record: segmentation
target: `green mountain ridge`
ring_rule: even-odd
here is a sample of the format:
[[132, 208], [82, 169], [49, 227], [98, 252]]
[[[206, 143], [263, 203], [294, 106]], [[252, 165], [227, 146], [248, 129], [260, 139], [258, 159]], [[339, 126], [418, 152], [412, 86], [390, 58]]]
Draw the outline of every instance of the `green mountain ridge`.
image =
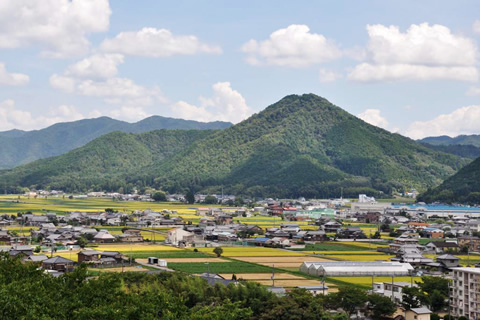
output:
[[126, 186], [126, 177], [137, 173], [136, 171], [179, 152], [196, 140], [203, 138], [216, 131], [210, 130], [167, 130], [163, 129], [139, 134], [125, 133], [116, 131], [96, 139], [84, 146], [59, 156], [40, 160], [9, 170], [0, 171], [0, 180], [7, 181], [7, 186], [30, 186], [34, 185], [39, 188], [47, 188], [77, 191], [91, 188], [98, 189], [116, 190]]
[[134, 123], [130, 123], [113, 119], [106, 117], [95, 118], [63, 123], [58, 123], [44, 129], [31, 131], [13, 130], [0, 132], [0, 169], [5, 169], [28, 163], [39, 159], [46, 158], [62, 154], [82, 146], [96, 138], [114, 131], [120, 131], [130, 133], [141, 133], [161, 129], [183, 129], [187, 130], [196, 129], [196, 130], [221, 129], [231, 126], [231, 123], [221, 122], [216, 122], [206, 123], [188, 120], [168, 118], [157, 116], [153, 116]]
[[226, 192], [253, 196], [300, 197], [330, 197], [339, 196], [342, 187], [345, 196], [357, 196], [359, 192], [379, 195], [401, 189], [414, 187], [421, 190], [436, 186], [470, 161], [469, 160], [432, 150], [408, 138], [384, 130], [366, 123], [324, 99], [313, 94], [288, 96], [238, 124], [223, 130], [206, 132], [192, 131], [185, 133], [163, 130], [141, 135], [116, 133], [99, 138], [78, 149], [57, 157], [42, 160], [10, 170], [0, 172], [0, 185], [62, 189], [68, 191], [85, 191], [91, 189], [113, 190], [119, 186], [130, 189], [134, 187], [152, 186], [172, 192], [182, 192], [188, 189], [205, 192], [220, 192], [222, 186]]
[[461, 135], [451, 138], [453, 137], [446, 136], [428, 137], [418, 140], [418, 141], [422, 143], [426, 143], [437, 146], [442, 145], [448, 146], [449, 145], [471, 145], [480, 148], [480, 135], [474, 135]]
[[480, 203], [480, 158], [477, 158], [454, 175], [445, 180], [442, 184], [435, 188], [429, 190], [419, 196], [419, 201], [429, 202], [442, 202], [453, 203], [451, 202], [476, 204]]

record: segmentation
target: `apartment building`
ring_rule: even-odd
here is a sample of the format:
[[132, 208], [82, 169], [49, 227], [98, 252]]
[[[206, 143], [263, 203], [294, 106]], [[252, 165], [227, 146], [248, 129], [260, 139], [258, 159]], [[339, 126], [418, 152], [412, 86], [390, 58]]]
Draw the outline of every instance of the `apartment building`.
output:
[[470, 319], [480, 319], [480, 268], [460, 267], [462, 268], [453, 268], [453, 281], [450, 290], [450, 306], [451, 314], [456, 317], [464, 316]]

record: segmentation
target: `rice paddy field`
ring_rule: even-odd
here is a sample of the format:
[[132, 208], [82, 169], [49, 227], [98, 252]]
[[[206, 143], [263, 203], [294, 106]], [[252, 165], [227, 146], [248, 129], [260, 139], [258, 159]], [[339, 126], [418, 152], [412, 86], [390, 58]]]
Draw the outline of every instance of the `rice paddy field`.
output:
[[[326, 281], [331, 281], [338, 285], [354, 285], [361, 286], [367, 288], [372, 288], [372, 277], [328, 277]], [[413, 281], [413, 283], [421, 281], [421, 277], [412, 277], [404, 276], [402, 277], [394, 277], [394, 282], [409, 282]], [[373, 277], [373, 282], [392, 282], [392, 277]]]
[[[287, 250], [270, 248], [260, 247], [252, 247], [222, 247], [223, 251], [222, 256], [229, 257], [287, 257], [291, 256], [296, 257], [301, 257], [306, 255], [301, 252], [296, 252]], [[198, 251], [203, 253], [214, 254], [213, 252], [214, 248], [197, 248]]]
[[[299, 266], [306, 261], [331, 261], [335, 260], [362, 261], [388, 260], [392, 257], [376, 251], [377, 247], [386, 247], [386, 242], [328, 241], [307, 246], [303, 249], [293, 250], [259, 247], [222, 247], [223, 253], [219, 259], [213, 252], [213, 248], [181, 249], [156, 243], [164, 241], [165, 235], [142, 230], [141, 235], [150, 243], [134, 244], [117, 244], [93, 245], [89, 248], [101, 251], [118, 251], [129, 257], [141, 262], [152, 256], [167, 260], [169, 269], [195, 274], [207, 272], [218, 273], [228, 279], [234, 274], [239, 278], [249, 281], [255, 281], [267, 286], [272, 284], [271, 277], [273, 265], [275, 269], [275, 285], [289, 287], [316, 285], [321, 285], [320, 279], [299, 273]], [[30, 198], [22, 196], [0, 196], [0, 214], [14, 214], [30, 211], [36, 214], [43, 214], [47, 212], [55, 212], [60, 215], [73, 211], [98, 212], [109, 208], [127, 213], [149, 209], [156, 211], [168, 210], [177, 211], [169, 216], [180, 216], [187, 222], [197, 223], [203, 217], [196, 215], [195, 205], [130, 201], [118, 201], [110, 199], [93, 198], [81, 199], [68, 199], [68, 197]], [[257, 225], [262, 228], [279, 227], [283, 221], [278, 217], [253, 216], [234, 218], [234, 221], [252, 225]], [[326, 280], [331, 292], [339, 285], [354, 285], [367, 288], [371, 286], [371, 277], [337, 277]], [[374, 224], [348, 223], [345, 225], [358, 226], [367, 234], [373, 234], [378, 230], [378, 226]], [[76, 261], [78, 250], [60, 251], [54, 254]], [[13, 226], [7, 228], [25, 236], [30, 236], [30, 230], [38, 228]], [[297, 221], [303, 230], [317, 230], [318, 227], [306, 221]], [[107, 230], [114, 235], [122, 233], [122, 227], [98, 227]], [[145, 271], [150, 268], [133, 266], [125, 266], [122, 271]], [[121, 272], [123, 268], [111, 268], [109, 269], [96, 269], [91, 272]], [[376, 277], [374, 281], [392, 281], [389, 277]], [[470, 256], [470, 263], [479, 262], [480, 256]], [[394, 281], [410, 281], [410, 277], [397, 277]], [[153, 230], [167, 233], [168, 228], [155, 227]], [[388, 239], [388, 234], [382, 234], [382, 239]], [[50, 256], [50, 251], [42, 253]], [[462, 262], [467, 258], [460, 256]]]

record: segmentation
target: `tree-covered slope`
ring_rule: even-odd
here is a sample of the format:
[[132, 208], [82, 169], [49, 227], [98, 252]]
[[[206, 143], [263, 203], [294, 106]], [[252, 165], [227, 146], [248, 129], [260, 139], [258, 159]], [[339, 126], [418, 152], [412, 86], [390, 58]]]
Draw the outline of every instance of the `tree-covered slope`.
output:
[[412, 140], [370, 125], [355, 117], [324, 99], [312, 94], [299, 96], [295, 95], [289, 96], [239, 124], [198, 141], [181, 154], [160, 163], [145, 173], [150, 176], [156, 176], [156, 185], [175, 191], [180, 185], [219, 192], [221, 185], [234, 192], [242, 192], [253, 195], [263, 195], [294, 196], [299, 195], [325, 197], [340, 195], [340, 188], [353, 195], [361, 191], [380, 190], [387, 193], [393, 188], [416, 187], [420, 189], [439, 184], [467, 162], [457, 157], [428, 149]]
[[449, 202], [472, 203], [476, 204], [480, 203], [480, 158], [478, 158], [472, 162], [460, 170], [460, 171], [444, 181], [441, 185], [420, 195], [419, 200], [427, 202]]
[[135, 123], [130, 123], [112, 119], [107, 117], [103, 117], [92, 119], [88, 119], [65, 123], [58, 123], [42, 130], [29, 131], [11, 130], [0, 133], [0, 169], [13, 167], [40, 159], [59, 155], [84, 145], [96, 138], [108, 133], [115, 131], [119, 131], [133, 133], [140, 133], [162, 129], [198, 129], [202, 130], [207, 129], [222, 129], [230, 126], [230, 123], [222, 122], [217, 122], [205, 123], [194, 121], [161, 117], [159, 116], [153, 116]]
[[127, 177], [133, 174], [137, 174], [144, 168], [155, 162], [171, 156], [186, 148], [196, 140], [206, 137], [214, 132], [210, 130], [158, 130], [146, 133], [138, 134], [118, 132], [113, 132], [96, 139], [84, 146], [59, 156], [40, 160], [12, 169], [3, 171], [0, 177], [0, 181], [10, 189], [18, 186], [43, 188], [47, 187], [58, 189], [74, 191], [87, 190], [92, 188], [96, 190], [117, 190], [122, 186], [125, 190]]
[[480, 147], [480, 135], [460, 135], [453, 138], [448, 136], [428, 137], [422, 139], [418, 142], [427, 143], [433, 145], [472, 145], [476, 147]]
[[466, 145], [460, 144], [438, 145], [434, 145], [427, 143], [422, 142], [422, 146], [423, 145], [433, 150], [451, 154], [470, 159], [475, 159], [480, 156], [480, 148], [473, 145], [467, 144]]
[[48, 187], [67, 190], [106, 189], [111, 190], [118, 186], [153, 186], [173, 192], [189, 189], [207, 192], [220, 192], [222, 186], [226, 192], [256, 196], [294, 197], [302, 195], [309, 197], [328, 197], [339, 196], [343, 187], [343, 196], [357, 196], [359, 192], [379, 195], [393, 190], [414, 187], [421, 190], [438, 185], [468, 162], [468, 160], [429, 149], [412, 140], [368, 124], [332, 104], [325, 99], [312, 94], [288, 96], [248, 119], [229, 128], [209, 133], [190, 132], [185, 141], [175, 141], [181, 133], [166, 131], [149, 135], [115, 134], [97, 139], [84, 147], [58, 157], [39, 161], [0, 174], [0, 185]]

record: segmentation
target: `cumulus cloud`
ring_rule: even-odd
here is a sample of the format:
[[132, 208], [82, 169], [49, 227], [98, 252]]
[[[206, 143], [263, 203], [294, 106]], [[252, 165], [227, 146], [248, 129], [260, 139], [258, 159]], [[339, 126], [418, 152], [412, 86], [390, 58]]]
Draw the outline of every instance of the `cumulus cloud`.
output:
[[442, 114], [431, 120], [425, 121], [415, 121], [409, 126], [405, 133], [408, 136], [414, 139], [418, 139], [429, 136], [447, 135], [452, 137], [464, 134], [475, 134], [480, 132], [480, 105], [473, 105], [460, 108], [448, 114]]
[[43, 55], [59, 58], [85, 54], [89, 48], [90, 43], [86, 36], [91, 33], [104, 31], [108, 30], [111, 11], [108, 0], [17, 0], [13, 1], [2, 1], [0, 8], [0, 48], [18, 48], [34, 45], [43, 48]]
[[381, 111], [378, 109], [366, 109], [365, 111], [357, 115], [357, 117], [370, 124], [384, 129], [388, 129], [387, 128], [389, 124], [388, 120], [381, 115]]
[[50, 83], [52, 87], [70, 93], [86, 96], [103, 98], [106, 103], [110, 104], [126, 106], [149, 106], [158, 103], [167, 103], [167, 100], [161, 90], [157, 87], [148, 88], [137, 84], [132, 80], [127, 78], [121, 78], [117, 77], [107, 79], [103, 81], [97, 81], [89, 79], [84, 80], [66, 76], [54, 74], [50, 78]]
[[319, 72], [319, 78], [320, 82], [325, 83], [331, 82], [335, 82], [337, 80], [342, 77], [342, 75], [338, 73], [331, 71], [326, 70], [324, 69], [320, 69]]
[[30, 79], [28, 75], [17, 73], [10, 73], [7, 71], [4, 63], [0, 63], [0, 85], [22, 86], [28, 84]]
[[480, 34], [480, 20], [475, 20], [472, 27], [474, 32]]
[[171, 106], [173, 116], [187, 119], [207, 122], [217, 120], [237, 123], [245, 119], [253, 113], [252, 109], [247, 105], [243, 96], [237, 91], [232, 89], [230, 82], [219, 82], [212, 85], [213, 92], [213, 96], [209, 98], [201, 97], [199, 99], [200, 104], [197, 106], [184, 101], [180, 101]]
[[367, 63], [363, 63], [356, 66], [348, 76], [348, 79], [361, 82], [376, 82], [385, 81], [408, 80], [433, 80], [446, 79], [462, 81], [476, 81], [479, 76], [478, 70], [474, 66], [468, 67], [461, 66], [455, 67], [446, 67], [405, 64], [377, 65]]
[[175, 55], [192, 55], [200, 53], [215, 54], [222, 54], [222, 49], [218, 46], [214, 46], [203, 43], [195, 36], [191, 35], [175, 35], [170, 31], [166, 29], [144, 28], [136, 32], [122, 32], [113, 38], [104, 40], [99, 47], [105, 52], [110, 52], [133, 56], [156, 57], [167, 57]]
[[59, 122], [76, 121], [85, 118], [74, 106], [64, 105], [50, 108], [45, 113], [40, 116], [35, 116], [30, 112], [16, 108], [14, 100], [5, 100], [0, 103], [0, 131], [8, 130], [16, 128], [17, 129], [30, 130], [43, 128]]
[[113, 77], [117, 76], [118, 72], [118, 65], [123, 64], [124, 62], [124, 56], [120, 54], [95, 54], [79, 61], [73, 65], [69, 66], [65, 72], [65, 75], [74, 77], [95, 79], [98, 78], [104, 79]]
[[242, 46], [242, 51], [247, 54], [246, 62], [252, 65], [271, 65], [291, 67], [306, 67], [311, 65], [333, 60], [341, 56], [341, 51], [334, 42], [317, 33], [311, 33], [309, 27], [305, 25], [291, 25], [286, 28], [280, 29], [272, 33], [268, 40], [258, 41], [253, 39], [249, 41]]
[[117, 109], [111, 111], [110, 114], [113, 118], [120, 119], [127, 121], [136, 121], [141, 120], [146, 118], [151, 115], [145, 111], [143, 107], [127, 106], [122, 106], [121, 108]]
[[397, 26], [367, 25], [369, 40], [366, 50], [366, 57], [367, 61], [354, 67], [348, 76], [350, 80], [366, 82], [370, 81], [415, 80], [433, 80], [446, 79], [466, 81], [477, 81], [479, 76], [476, 66], [478, 53], [475, 43], [472, 39], [459, 35], [452, 34], [449, 28], [441, 25], [430, 25], [426, 23], [416, 25], [411, 25], [403, 34]]

